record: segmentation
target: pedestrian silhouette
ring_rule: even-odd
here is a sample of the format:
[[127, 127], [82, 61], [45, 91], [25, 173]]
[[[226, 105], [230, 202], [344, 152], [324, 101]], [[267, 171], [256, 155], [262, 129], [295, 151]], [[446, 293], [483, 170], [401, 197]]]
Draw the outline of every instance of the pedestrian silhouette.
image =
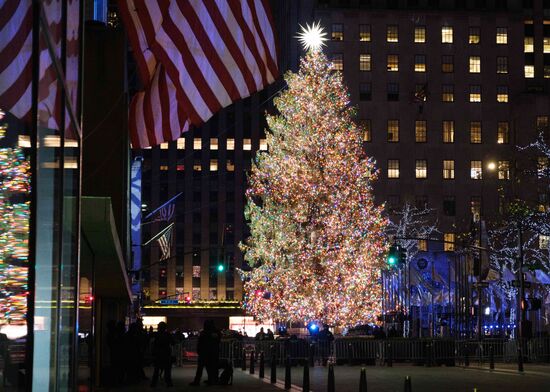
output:
[[208, 377], [206, 383], [212, 385], [218, 383], [219, 356], [220, 334], [214, 324], [213, 320], [206, 320], [204, 323], [204, 327], [199, 336], [197, 347], [198, 358], [196, 374], [194, 380], [194, 381], [189, 384], [193, 386], [198, 386], [202, 377], [203, 369], [206, 369]]
[[154, 371], [151, 386], [155, 387], [158, 381], [160, 371], [163, 372], [165, 382], [168, 387], [172, 387], [171, 370], [171, 347], [173, 344], [173, 338], [167, 331], [167, 326], [165, 322], [160, 322], [158, 325], [158, 329], [154, 337], [152, 352], [154, 364]]
[[266, 335], [264, 331], [263, 327], [261, 327], [259, 332], [256, 334], [255, 339], [256, 340], [265, 340], [266, 336]]

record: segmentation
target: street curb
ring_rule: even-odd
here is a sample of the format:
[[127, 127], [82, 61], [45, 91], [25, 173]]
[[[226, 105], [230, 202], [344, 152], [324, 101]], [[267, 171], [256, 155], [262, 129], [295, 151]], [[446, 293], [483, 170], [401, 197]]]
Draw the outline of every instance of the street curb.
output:
[[[241, 369], [237, 369], [240, 371], [245, 374], [249, 375], [251, 377], [262, 380], [265, 383], [276, 387], [280, 389], [285, 390], [285, 385], [284, 381], [277, 379], [277, 383], [273, 384], [270, 382], [269, 378], [264, 378], [260, 379], [258, 375], [254, 374], [250, 374], [250, 373]], [[291, 384], [291, 389], [290, 387], [289, 391], [294, 392], [302, 392], [302, 387], [299, 386], [294, 384]], [[312, 392], [314, 391], [309, 391]]]

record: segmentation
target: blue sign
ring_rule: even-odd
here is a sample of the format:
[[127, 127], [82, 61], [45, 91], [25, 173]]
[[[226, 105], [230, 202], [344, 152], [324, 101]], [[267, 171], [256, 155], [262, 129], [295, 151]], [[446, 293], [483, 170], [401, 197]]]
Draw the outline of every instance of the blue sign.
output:
[[158, 302], [162, 305], [178, 305], [179, 303], [178, 299], [163, 299]]

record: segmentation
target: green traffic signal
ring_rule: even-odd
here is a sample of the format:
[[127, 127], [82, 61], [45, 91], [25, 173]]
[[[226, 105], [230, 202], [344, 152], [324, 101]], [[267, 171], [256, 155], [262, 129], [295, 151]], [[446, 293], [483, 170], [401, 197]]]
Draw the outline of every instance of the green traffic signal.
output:
[[393, 255], [389, 255], [387, 261], [388, 265], [391, 267], [395, 266], [397, 262], [397, 258]]
[[222, 264], [218, 264], [217, 269], [218, 272], [223, 272], [225, 268], [226, 267]]

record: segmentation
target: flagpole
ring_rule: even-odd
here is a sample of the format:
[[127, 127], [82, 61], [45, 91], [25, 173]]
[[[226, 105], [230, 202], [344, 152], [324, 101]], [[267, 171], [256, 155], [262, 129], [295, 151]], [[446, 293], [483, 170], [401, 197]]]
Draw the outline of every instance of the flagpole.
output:
[[184, 193], [182, 192], [179, 193], [151, 212], [143, 219], [146, 220], [148, 219], [156, 213], [167, 205], [174, 201], [176, 199]]

